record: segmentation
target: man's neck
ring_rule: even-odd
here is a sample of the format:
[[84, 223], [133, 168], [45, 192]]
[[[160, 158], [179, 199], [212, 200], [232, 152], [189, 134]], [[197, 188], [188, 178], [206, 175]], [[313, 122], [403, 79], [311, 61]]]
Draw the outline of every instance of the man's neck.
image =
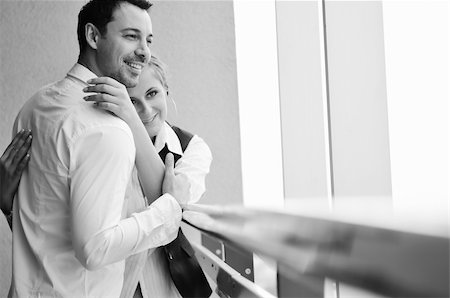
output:
[[99, 69], [95, 60], [92, 56], [93, 55], [84, 54], [80, 55], [77, 62], [78, 63], [89, 69], [92, 72], [99, 77], [103, 76], [103, 75]]

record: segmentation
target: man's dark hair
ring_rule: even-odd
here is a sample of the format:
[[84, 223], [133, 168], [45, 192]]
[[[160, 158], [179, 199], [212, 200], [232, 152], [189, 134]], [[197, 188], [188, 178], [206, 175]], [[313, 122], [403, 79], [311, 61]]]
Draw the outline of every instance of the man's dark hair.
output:
[[91, 0], [83, 6], [78, 15], [78, 22], [77, 31], [78, 39], [80, 50], [80, 54], [83, 53], [87, 46], [87, 42], [85, 36], [85, 26], [87, 23], [91, 23], [96, 26], [102, 36], [106, 33], [106, 26], [112, 19], [113, 12], [118, 8], [121, 3], [129, 3], [138, 7], [144, 10], [148, 10], [153, 4], [146, 0]]

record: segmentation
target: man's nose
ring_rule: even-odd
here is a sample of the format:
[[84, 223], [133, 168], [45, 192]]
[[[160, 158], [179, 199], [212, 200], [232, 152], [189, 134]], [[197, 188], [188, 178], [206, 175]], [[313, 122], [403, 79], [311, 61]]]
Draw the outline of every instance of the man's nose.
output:
[[145, 40], [141, 42], [139, 47], [135, 50], [136, 55], [142, 58], [143, 62], [147, 63], [148, 62], [151, 55], [151, 51], [146, 40]]

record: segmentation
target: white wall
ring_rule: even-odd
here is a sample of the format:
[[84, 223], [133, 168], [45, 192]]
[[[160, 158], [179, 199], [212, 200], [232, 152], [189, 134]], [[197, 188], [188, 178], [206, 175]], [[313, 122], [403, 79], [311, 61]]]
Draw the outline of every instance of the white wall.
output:
[[322, 19], [320, 1], [279, 1], [276, 6], [277, 18], [278, 58], [279, 69], [281, 118], [282, 128], [283, 156], [284, 186], [285, 200], [287, 204], [298, 204], [304, 201], [328, 209], [328, 197], [331, 193], [329, 179], [330, 174], [328, 144], [328, 126], [325, 78], [324, 74]]
[[262, 207], [283, 206], [283, 195], [281, 157], [281, 137], [279, 104], [277, 47], [275, 1], [234, 1], [236, 41], [237, 74], [239, 97], [242, 167], [244, 202], [245, 206]]
[[[391, 186], [389, 144], [384, 50], [382, 6], [380, 1], [327, 1], [325, 5], [326, 9], [326, 16], [329, 87], [332, 153], [332, 159], [335, 200], [337, 204], [344, 199], [350, 197], [356, 197], [365, 202], [365, 197], [377, 197], [379, 201], [384, 199], [388, 205], [391, 194]], [[360, 208], [358, 212], [366, 212], [366, 208]]]
[[439, 229], [448, 229], [449, 211], [449, 99], [449, 2], [441, 0], [437, 1], [383, 1], [384, 31], [385, 41], [389, 123], [394, 211], [400, 215], [415, 216], [418, 225], [423, 222], [429, 225], [437, 225]]
[[[329, 91], [334, 195], [334, 208], [338, 211], [353, 211], [355, 218], [363, 219], [369, 217], [375, 224], [392, 215], [400, 216], [406, 214], [413, 216], [410, 223], [419, 222], [430, 228], [448, 229], [449, 208], [448, 141], [448, 1], [332, 1], [325, 1], [326, 9]], [[320, 77], [319, 44], [314, 38], [320, 38], [319, 18], [312, 13], [318, 1], [278, 1], [276, 5], [277, 22], [279, 98], [271, 91], [257, 96], [258, 100], [273, 108], [271, 112], [263, 109], [256, 116], [241, 108], [249, 104], [244, 98], [240, 98], [241, 122], [264, 118], [264, 123], [269, 123], [271, 129], [278, 128], [277, 116], [280, 112], [281, 134], [272, 133], [282, 139], [282, 161], [275, 155], [271, 173], [279, 173], [280, 163], [283, 167], [283, 191], [289, 206], [318, 207], [313, 204], [291, 204], [309, 196], [323, 201], [328, 194], [326, 179], [326, 159], [322, 155], [327, 142], [324, 127], [323, 98], [321, 92], [326, 82]], [[238, 71], [253, 71], [252, 82], [239, 78], [239, 85], [246, 84], [248, 88], [258, 89], [258, 81], [274, 75], [253, 67], [242, 70], [238, 60]], [[341, 285], [340, 290], [341, 297], [376, 296]], [[250, 133], [241, 136], [248, 138], [242, 144], [243, 150], [254, 148], [258, 142], [251, 144], [252, 137]], [[257, 53], [262, 45], [247, 43], [246, 51]], [[279, 177], [274, 178], [275, 183], [263, 185], [274, 191], [279, 190]], [[247, 183], [244, 178], [244, 189], [249, 187], [259, 191], [257, 184]], [[272, 154], [280, 154], [277, 144], [272, 144]], [[272, 48], [273, 36], [268, 34], [267, 47]], [[256, 177], [262, 173], [259, 168], [253, 168], [252, 173]], [[263, 58], [272, 62], [274, 58], [272, 53]], [[275, 205], [273, 196], [264, 196]], [[254, 10], [252, 18], [256, 19], [259, 10]], [[269, 17], [265, 23], [274, 26]], [[332, 290], [326, 290], [326, 295], [333, 295]], [[273, 87], [276, 78], [267, 86]], [[246, 1], [257, 3], [272, 1]], [[301, 6], [303, 11], [294, 11]], [[243, 166], [247, 161], [243, 155]], [[417, 230], [425, 229], [416, 225]]]

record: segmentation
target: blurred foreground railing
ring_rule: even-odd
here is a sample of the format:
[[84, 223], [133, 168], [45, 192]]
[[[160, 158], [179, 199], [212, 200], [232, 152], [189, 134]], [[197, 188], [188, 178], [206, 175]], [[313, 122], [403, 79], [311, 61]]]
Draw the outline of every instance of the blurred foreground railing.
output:
[[[185, 208], [183, 220], [207, 235], [235, 247], [269, 257], [277, 262], [278, 273], [295, 283], [306, 276], [330, 279], [357, 287], [386, 297], [449, 297], [449, 241], [448, 230], [432, 231], [411, 231], [406, 223], [356, 223], [325, 216], [291, 214], [279, 211], [256, 210], [235, 206], [218, 206], [190, 205]], [[230, 267], [214, 254], [202, 246], [195, 244], [196, 252], [205, 271], [218, 286], [217, 293], [225, 297], [275, 297], [253, 283]], [[278, 291], [279, 297], [284, 296]]]

